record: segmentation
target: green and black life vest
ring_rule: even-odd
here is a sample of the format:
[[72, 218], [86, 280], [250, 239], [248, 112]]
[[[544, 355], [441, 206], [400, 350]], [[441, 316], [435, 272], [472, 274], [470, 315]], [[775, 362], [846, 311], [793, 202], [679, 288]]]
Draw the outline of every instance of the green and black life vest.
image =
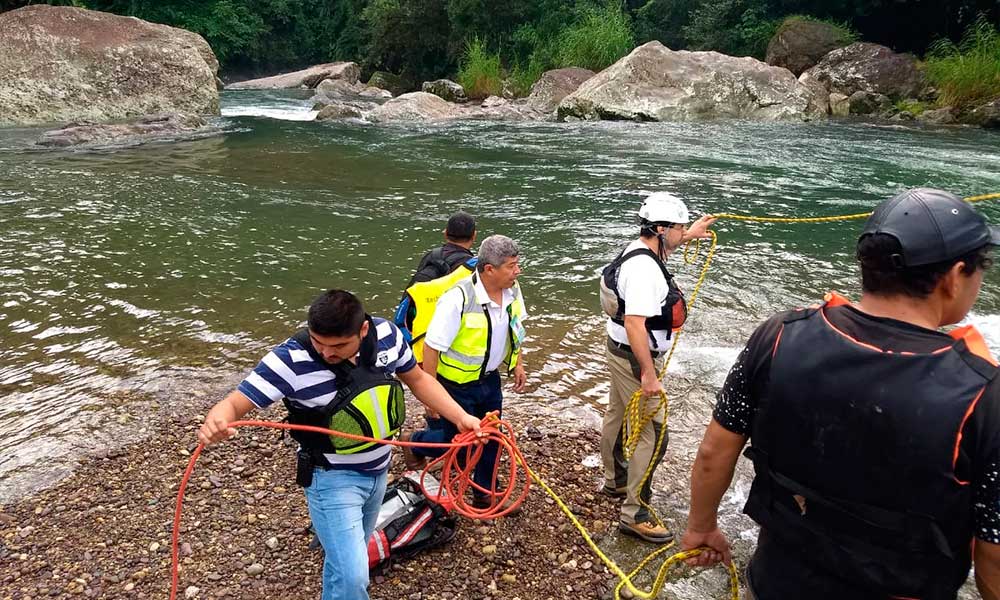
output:
[[[317, 363], [327, 367], [335, 376], [336, 391], [334, 400], [322, 407], [306, 408], [285, 399], [290, 423], [316, 426], [377, 439], [390, 439], [398, 433], [405, 420], [405, 407], [404, 392], [400, 382], [376, 364], [377, 350], [376, 326], [367, 314], [368, 332], [362, 341], [357, 366], [347, 361], [335, 365], [327, 363], [313, 347], [306, 328], [292, 336]], [[330, 466], [323, 454], [353, 454], [372, 449], [377, 443], [359, 441], [312, 432], [292, 431], [291, 434], [313, 458], [317, 465]]]
[[825, 305], [798, 313], [785, 321], [773, 349], [767, 392], [759, 401], [747, 455], [754, 463], [756, 474], [744, 511], [778, 542], [830, 573], [887, 596], [934, 600], [952, 599], [969, 573], [974, 528], [969, 474], [956, 471], [963, 426], [998, 369], [978, 332], [970, 326], [951, 332], [953, 342], [931, 353], [892, 352], [863, 343], [836, 328], [826, 316], [827, 307], [848, 304], [845, 298], [830, 294]]

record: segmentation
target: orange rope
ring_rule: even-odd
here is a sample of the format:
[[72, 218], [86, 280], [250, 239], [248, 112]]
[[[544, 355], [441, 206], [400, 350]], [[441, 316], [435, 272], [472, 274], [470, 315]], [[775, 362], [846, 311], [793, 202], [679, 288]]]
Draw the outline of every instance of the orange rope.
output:
[[[491, 411], [481, 422], [481, 434], [470, 431], [459, 433], [451, 443], [423, 443], [369, 438], [319, 427], [262, 421], [236, 421], [229, 424], [229, 428], [256, 426], [287, 430], [309, 431], [360, 441], [407, 447], [444, 448], [446, 452], [426, 466], [420, 477], [421, 489], [428, 499], [470, 519], [492, 519], [504, 516], [517, 509], [530, 492], [530, 477], [518, 470], [526, 463], [519, 450], [511, 427]], [[176, 600], [179, 575], [179, 543], [181, 518], [184, 495], [196, 462], [204, 448], [204, 444], [199, 444], [192, 453], [178, 490], [172, 533], [172, 574], [170, 600]], [[492, 477], [491, 489], [485, 489], [472, 481], [472, 473], [488, 442], [497, 442], [500, 446]], [[424, 486], [424, 477], [430, 467], [439, 462], [444, 464], [438, 494], [429, 494]], [[500, 455], [504, 450], [510, 454], [508, 484], [504, 491], [496, 492], [501, 461]], [[490, 498], [490, 506], [477, 509], [466, 502], [464, 495], [471, 489]], [[523, 481], [519, 494], [514, 490], [519, 479]]]

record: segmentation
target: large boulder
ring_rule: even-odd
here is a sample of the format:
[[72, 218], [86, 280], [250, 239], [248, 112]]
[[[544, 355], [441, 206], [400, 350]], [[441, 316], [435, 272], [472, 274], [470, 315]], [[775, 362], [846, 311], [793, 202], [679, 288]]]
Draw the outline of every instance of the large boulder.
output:
[[185, 137], [195, 134], [218, 133], [218, 129], [210, 130], [206, 128], [207, 122], [197, 115], [163, 114], [146, 116], [127, 123], [103, 124], [71, 124], [62, 128], [44, 132], [36, 143], [43, 146], [62, 147], [85, 145], [135, 145], [152, 141]]
[[810, 88], [802, 84], [787, 69], [771, 66], [750, 57], [737, 58], [714, 52], [671, 51], [656, 40], [638, 47], [625, 57], [587, 81], [560, 103], [558, 113], [560, 118], [609, 119], [676, 121], [732, 117], [769, 121], [803, 119], [825, 116], [817, 107], [818, 102]]
[[360, 69], [355, 62], [335, 62], [312, 66], [303, 70], [262, 78], [239, 82], [228, 85], [225, 89], [236, 90], [267, 89], [314, 88], [323, 81], [329, 79], [342, 80], [352, 85], [356, 83], [360, 76]]
[[465, 103], [468, 99], [465, 89], [458, 83], [445, 79], [439, 79], [434, 81], [424, 82], [421, 91], [435, 95], [449, 102], [460, 103]]
[[389, 100], [374, 110], [370, 115], [371, 120], [378, 122], [407, 121], [433, 121], [457, 118], [461, 116], [456, 106], [433, 94], [425, 92], [411, 92]]
[[562, 100], [568, 95], [576, 91], [580, 85], [595, 75], [593, 71], [581, 68], [563, 68], [544, 72], [538, 80], [532, 85], [528, 100], [528, 105], [539, 112], [548, 113], [555, 111]]
[[408, 92], [413, 88], [401, 77], [392, 73], [384, 71], [376, 71], [370, 77], [367, 85], [371, 87], [387, 90], [394, 96], [398, 96]]
[[1000, 99], [997, 99], [962, 114], [959, 119], [961, 123], [974, 125], [990, 129], [995, 129], [1000, 128]]
[[771, 65], [787, 68], [797, 76], [816, 64], [831, 51], [848, 45], [850, 41], [844, 30], [834, 25], [809, 19], [792, 17], [784, 21], [770, 41], [766, 53], [766, 62]]
[[859, 42], [830, 52], [815, 66], [806, 72], [810, 76], [822, 82], [831, 93], [838, 93], [849, 96], [859, 91], [882, 94], [891, 98], [920, 97], [927, 87], [927, 81], [916, 60], [912, 55], [895, 53], [887, 47], [876, 44]]
[[39, 4], [0, 14], [0, 125], [29, 124], [75, 121], [111, 121], [164, 112], [215, 115], [219, 113], [219, 95], [216, 85], [218, 62], [211, 49], [202, 37], [189, 31], [127, 17], [72, 7], [57, 7]]

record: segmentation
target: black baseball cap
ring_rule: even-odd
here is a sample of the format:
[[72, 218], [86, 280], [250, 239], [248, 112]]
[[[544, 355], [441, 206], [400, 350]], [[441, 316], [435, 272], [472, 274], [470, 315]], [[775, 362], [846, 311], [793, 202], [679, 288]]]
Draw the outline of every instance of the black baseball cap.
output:
[[450, 238], [461, 240], [468, 239], [472, 237], [476, 230], [475, 220], [473, 216], [463, 211], [459, 211], [452, 215], [448, 220], [445, 233]]
[[943, 262], [960, 257], [985, 245], [1000, 245], [1000, 228], [989, 226], [983, 217], [961, 198], [951, 193], [931, 188], [915, 188], [900, 193], [880, 204], [868, 219], [859, 240], [871, 234], [887, 234], [897, 239], [902, 248], [901, 256], [894, 260], [899, 267], [913, 267]]

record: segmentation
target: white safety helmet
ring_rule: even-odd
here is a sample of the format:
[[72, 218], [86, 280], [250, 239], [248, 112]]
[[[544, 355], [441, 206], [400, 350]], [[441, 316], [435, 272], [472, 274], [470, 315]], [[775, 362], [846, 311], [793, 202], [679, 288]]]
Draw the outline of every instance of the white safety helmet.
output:
[[667, 192], [654, 192], [645, 199], [638, 211], [638, 215], [642, 220], [652, 223], [664, 223], [685, 224], [690, 221], [688, 209], [682, 200], [676, 196]]

